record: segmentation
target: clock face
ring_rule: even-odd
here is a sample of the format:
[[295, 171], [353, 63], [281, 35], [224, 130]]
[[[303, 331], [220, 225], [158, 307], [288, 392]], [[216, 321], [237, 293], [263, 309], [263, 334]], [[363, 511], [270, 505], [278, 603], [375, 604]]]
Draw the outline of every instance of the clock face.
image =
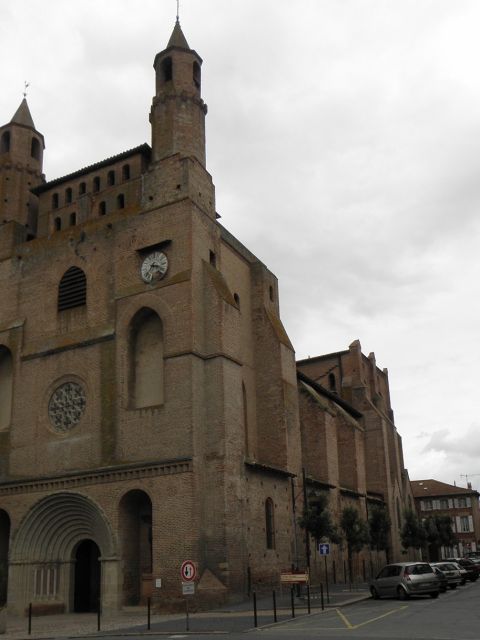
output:
[[141, 276], [144, 282], [149, 283], [162, 278], [166, 274], [168, 267], [168, 259], [164, 253], [156, 251], [146, 256], [141, 265]]

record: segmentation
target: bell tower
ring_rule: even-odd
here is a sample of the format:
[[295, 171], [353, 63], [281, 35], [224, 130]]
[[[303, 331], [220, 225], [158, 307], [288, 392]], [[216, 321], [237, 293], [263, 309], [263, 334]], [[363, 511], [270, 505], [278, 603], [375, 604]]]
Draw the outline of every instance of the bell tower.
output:
[[0, 127], [0, 223], [14, 221], [23, 226], [27, 229], [27, 238], [36, 236], [37, 220], [37, 198], [31, 193], [31, 189], [44, 182], [44, 177], [42, 171], [43, 163], [44, 137], [36, 129], [25, 97], [9, 123]]
[[178, 153], [185, 157], [193, 157], [205, 168], [205, 116], [208, 108], [201, 98], [201, 71], [202, 59], [194, 50], [190, 49], [177, 17], [176, 23], [166, 49], [157, 54], [154, 63], [156, 78], [156, 94], [153, 100], [150, 116], [150, 121], [152, 128], [152, 137], [153, 163]]

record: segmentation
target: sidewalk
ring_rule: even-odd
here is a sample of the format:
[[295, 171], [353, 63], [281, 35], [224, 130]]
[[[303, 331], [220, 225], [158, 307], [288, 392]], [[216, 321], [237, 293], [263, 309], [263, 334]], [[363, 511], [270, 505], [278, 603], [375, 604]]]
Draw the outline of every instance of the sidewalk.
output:
[[[7, 632], [1, 637], [5, 640], [17, 640], [37, 638], [104, 636], [115, 634], [127, 636], [131, 635], [181, 633], [186, 632], [186, 614], [159, 615], [151, 613], [151, 630], [147, 631], [147, 612], [145, 607], [126, 607], [122, 611], [101, 617], [101, 631], [97, 630], [97, 614], [66, 614], [36, 617], [32, 618], [32, 634], [28, 636], [28, 618], [7, 614]], [[189, 632], [211, 632], [221, 634], [246, 631], [254, 627], [253, 597], [243, 602], [207, 612], [189, 614]], [[346, 606], [369, 597], [368, 584], [357, 585], [351, 591], [346, 585], [336, 585], [329, 586], [329, 604], [324, 590], [324, 609]], [[257, 626], [268, 625], [274, 623], [272, 594], [257, 597]], [[277, 607], [277, 621], [290, 619], [292, 615], [290, 589], [284, 589], [283, 593], [279, 590], [276, 595]], [[294, 598], [295, 616], [299, 617], [307, 614], [307, 597]], [[321, 613], [321, 602], [319, 590], [312, 588], [311, 599], [311, 613]]]

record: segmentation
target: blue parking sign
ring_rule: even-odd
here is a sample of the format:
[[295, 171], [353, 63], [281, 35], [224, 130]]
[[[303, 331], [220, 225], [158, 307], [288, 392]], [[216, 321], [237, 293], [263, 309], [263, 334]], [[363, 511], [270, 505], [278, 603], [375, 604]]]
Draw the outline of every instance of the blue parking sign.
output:
[[319, 554], [322, 556], [326, 556], [330, 554], [330, 544], [328, 543], [320, 543], [318, 547], [319, 551]]

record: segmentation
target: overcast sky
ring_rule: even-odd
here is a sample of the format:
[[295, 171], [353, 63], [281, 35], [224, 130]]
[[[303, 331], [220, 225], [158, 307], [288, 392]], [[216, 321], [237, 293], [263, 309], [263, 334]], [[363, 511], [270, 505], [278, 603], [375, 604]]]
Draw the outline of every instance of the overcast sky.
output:
[[[375, 352], [378, 366], [389, 370], [392, 403], [411, 479], [431, 478], [464, 485], [467, 473], [474, 487], [480, 487], [479, 332], [480, 134], [480, 1], [470, 0], [181, 0], [181, 24], [188, 41], [204, 60], [202, 92], [209, 109], [207, 120], [207, 165], [217, 187], [217, 208], [225, 225], [279, 277], [281, 314], [299, 359], [345, 349], [355, 339], [360, 339], [364, 354]], [[44, 169], [50, 180], [150, 140], [148, 117], [154, 86], [153, 58], [165, 47], [175, 22], [176, 0], [0, 0], [0, 123], [9, 121], [21, 100], [24, 79], [30, 82], [28, 99], [34, 121], [47, 140]]]

